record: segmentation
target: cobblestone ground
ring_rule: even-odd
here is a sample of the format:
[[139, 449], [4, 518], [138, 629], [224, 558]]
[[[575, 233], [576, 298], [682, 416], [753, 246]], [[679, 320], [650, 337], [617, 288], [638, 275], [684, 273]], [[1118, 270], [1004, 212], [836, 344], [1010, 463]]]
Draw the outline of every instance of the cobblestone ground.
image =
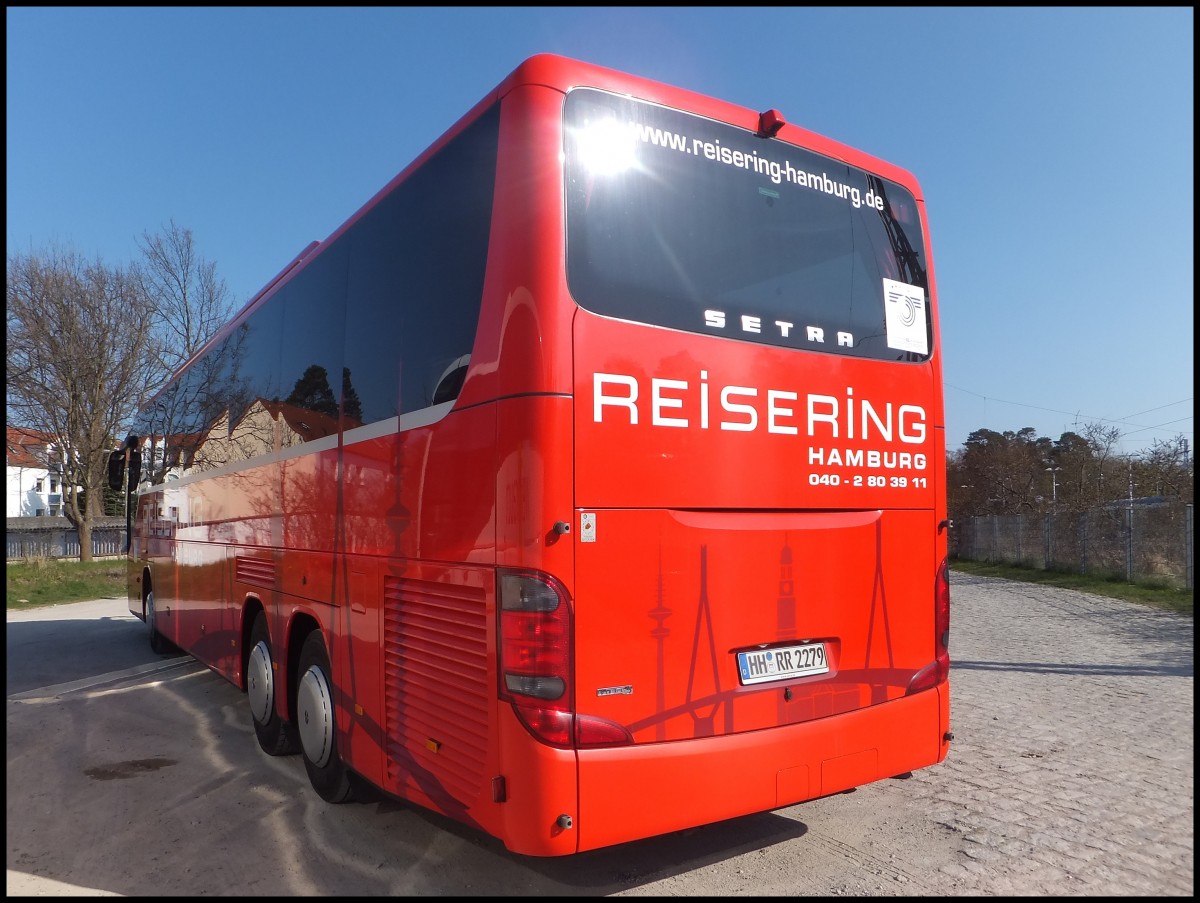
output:
[[955, 739], [947, 761], [908, 782], [909, 792], [928, 794], [939, 822], [961, 836], [962, 856], [939, 868], [961, 892], [995, 895], [1192, 895], [1194, 886], [1194, 619], [1084, 593], [958, 574], [952, 578], [952, 723]]
[[[168, 671], [146, 650], [144, 626], [124, 613], [124, 603], [66, 606], [54, 631], [55, 611], [9, 614], [8, 781], [8, 895], [91, 895], [97, 891], [135, 896], [563, 896], [1194, 896], [1194, 619], [1083, 593], [951, 572], [951, 748], [946, 761], [914, 773], [780, 810], [558, 860], [531, 861], [403, 805], [326, 806], [311, 793], [301, 762], [260, 756], [242, 694], [198, 665], [181, 660]], [[174, 772], [145, 771], [121, 781], [95, 779], [95, 766], [147, 761], [173, 760]], [[123, 683], [92, 692], [93, 677], [121, 670]]]

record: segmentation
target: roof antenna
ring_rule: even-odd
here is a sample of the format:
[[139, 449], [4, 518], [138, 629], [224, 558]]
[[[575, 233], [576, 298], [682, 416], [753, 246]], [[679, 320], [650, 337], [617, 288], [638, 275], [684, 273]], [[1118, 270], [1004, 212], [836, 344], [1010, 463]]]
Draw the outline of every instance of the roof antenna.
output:
[[765, 138], [772, 138], [778, 133], [785, 123], [781, 113], [773, 108], [760, 113], [759, 118], [758, 129], [756, 133], [758, 137]]

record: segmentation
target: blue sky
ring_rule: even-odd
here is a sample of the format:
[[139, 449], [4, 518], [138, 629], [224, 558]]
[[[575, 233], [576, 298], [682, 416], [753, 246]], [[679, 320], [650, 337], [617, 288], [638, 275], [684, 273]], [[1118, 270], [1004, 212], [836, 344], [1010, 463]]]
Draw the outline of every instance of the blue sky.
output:
[[786, 119], [901, 165], [916, 175], [927, 199], [943, 336], [948, 446], [955, 450], [975, 430], [1017, 431], [1027, 426], [1052, 440], [1092, 422], [1119, 428], [1125, 455], [1193, 433], [1194, 13], [1193, 8], [669, 8], [639, 7], [213, 8], [85, 9], [7, 7], [7, 250], [10, 255], [64, 246], [117, 266], [137, 260], [137, 237], [174, 222], [193, 231], [199, 250], [224, 276], [240, 306], [312, 239], [324, 239], [525, 57], [550, 51], [662, 81], [757, 109], [778, 108]]

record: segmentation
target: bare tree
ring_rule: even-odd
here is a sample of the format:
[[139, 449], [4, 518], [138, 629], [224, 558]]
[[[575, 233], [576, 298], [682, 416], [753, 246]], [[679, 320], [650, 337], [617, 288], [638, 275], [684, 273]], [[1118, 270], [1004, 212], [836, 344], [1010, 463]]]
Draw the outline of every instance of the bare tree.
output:
[[[215, 264], [204, 259], [197, 250], [192, 230], [180, 227], [172, 219], [158, 234], [144, 233], [138, 243], [143, 256], [141, 273], [142, 289], [153, 305], [153, 332], [159, 364], [157, 378], [147, 385], [142, 408], [163, 388], [172, 375], [214, 336], [232, 316], [231, 294], [226, 283], [218, 276]], [[153, 400], [153, 434], [144, 438], [150, 443], [150, 454], [143, 458], [142, 478], [152, 483], [160, 481], [170, 467], [179, 463], [178, 456], [194, 448], [212, 422], [196, 423], [196, 412], [203, 407], [203, 397], [230, 367], [225, 359], [237, 350], [228, 346], [217, 356], [201, 363], [202, 369]]]
[[141, 274], [143, 292], [154, 304], [155, 330], [164, 380], [205, 344], [231, 318], [232, 306], [230, 292], [224, 280], [217, 275], [215, 263], [207, 261], [197, 252], [192, 230], [179, 227], [173, 220], [157, 234], [144, 233], [138, 244], [143, 255]]
[[1145, 452], [1138, 463], [1139, 481], [1149, 494], [1178, 498], [1187, 503], [1192, 503], [1194, 495], [1194, 473], [1191, 460], [1188, 439], [1182, 435], [1178, 435], [1171, 441], [1155, 440], [1150, 449]]
[[1091, 449], [1094, 462], [1094, 473], [1089, 471], [1087, 478], [1089, 482], [1085, 496], [1089, 507], [1102, 504], [1122, 496], [1123, 480], [1125, 469], [1124, 463], [1118, 460], [1115, 450], [1121, 437], [1121, 430], [1115, 426], [1106, 426], [1101, 423], [1087, 423], [1081, 430], [1082, 435]]
[[54, 450], [63, 473], [64, 514], [79, 533], [82, 560], [92, 559], [91, 533], [94, 519], [102, 513], [108, 454], [148, 384], [157, 378], [159, 362], [154, 353], [152, 312], [136, 269], [112, 269], [98, 261], [88, 262], [73, 252], [55, 248], [47, 252], [11, 255], [7, 259], [6, 322], [8, 332], [6, 401], [10, 421], [53, 436]]
[[144, 260], [123, 270], [84, 260], [74, 251], [60, 249], [9, 256], [6, 288], [8, 340], [6, 361], [9, 422], [35, 429], [53, 437], [54, 452], [63, 471], [64, 514], [79, 531], [82, 560], [90, 560], [93, 519], [101, 515], [109, 452], [120, 442], [138, 410], [167, 382], [173, 372], [202, 347], [229, 318], [231, 307], [227, 285], [196, 250], [193, 234], [172, 222], [159, 234], [143, 234], [140, 245]]

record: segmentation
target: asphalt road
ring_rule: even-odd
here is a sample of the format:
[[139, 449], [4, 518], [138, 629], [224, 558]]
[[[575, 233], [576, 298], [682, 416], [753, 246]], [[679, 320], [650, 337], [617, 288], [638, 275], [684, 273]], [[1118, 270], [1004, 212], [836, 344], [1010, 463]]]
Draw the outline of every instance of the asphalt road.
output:
[[510, 856], [498, 843], [422, 810], [385, 799], [335, 806], [322, 803], [310, 789], [299, 757], [269, 758], [258, 750], [242, 693], [186, 656], [158, 656], [150, 652], [143, 627], [118, 599], [7, 614], [7, 882], [9, 895], [533, 895], [1192, 896], [1194, 885], [1194, 620], [1073, 591], [953, 574], [952, 579], [952, 748], [946, 761], [910, 776], [769, 813], [560, 860]]

